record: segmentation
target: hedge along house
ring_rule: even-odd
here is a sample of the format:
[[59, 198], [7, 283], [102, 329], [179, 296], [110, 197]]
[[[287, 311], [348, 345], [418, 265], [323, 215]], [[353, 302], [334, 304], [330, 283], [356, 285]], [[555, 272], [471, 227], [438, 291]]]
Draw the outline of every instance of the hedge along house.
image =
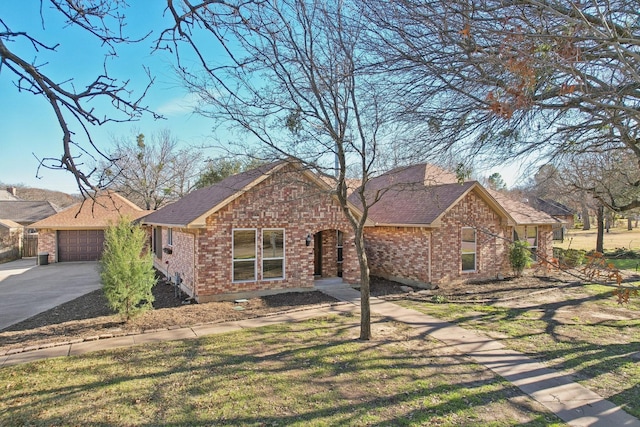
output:
[[[447, 282], [480, 280], [496, 278], [510, 273], [508, 251], [514, 232], [520, 224], [509, 211], [513, 206], [504, 206], [476, 181], [458, 183], [456, 176], [432, 165], [420, 164], [395, 169], [370, 181], [366, 190], [372, 195], [378, 191], [380, 200], [368, 209], [369, 218], [376, 226], [365, 228], [365, 239], [371, 274], [415, 286], [426, 287]], [[538, 248], [546, 253], [553, 249], [545, 244], [551, 237], [551, 225], [535, 229], [544, 235]], [[357, 199], [353, 198], [353, 203], [357, 205]]]
[[145, 217], [143, 223], [151, 227], [155, 266], [173, 279], [178, 274], [181, 289], [199, 302], [232, 299], [283, 292], [313, 290], [316, 278], [340, 277], [347, 283], [359, 283], [360, 274], [351, 227], [336, 197], [331, 195], [330, 187], [313, 173], [294, 163], [280, 161], [232, 176], [212, 186], [197, 190]]

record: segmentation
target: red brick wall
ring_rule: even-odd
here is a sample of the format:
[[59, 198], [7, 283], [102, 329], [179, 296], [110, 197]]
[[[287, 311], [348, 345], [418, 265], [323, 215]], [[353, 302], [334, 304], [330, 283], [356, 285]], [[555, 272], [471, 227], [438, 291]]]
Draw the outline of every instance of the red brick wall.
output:
[[[358, 283], [360, 275], [351, 228], [338, 203], [329, 195], [318, 190], [315, 184], [300, 178], [300, 174], [281, 174], [276, 177], [272, 177], [248, 191], [219, 211], [207, 218], [206, 229], [188, 230], [173, 230], [174, 247], [171, 255], [164, 254], [159, 264], [164, 264], [168, 259], [171, 271], [184, 273], [184, 286], [193, 288], [193, 294], [200, 302], [217, 299], [225, 299], [224, 295], [252, 292], [264, 293], [287, 289], [312, 288], [314, 284], [314, 245], [306, 246], [305, 240], [307, 235], [327, 230], [323, 235], [327, 240], [323, 245], [323, 250], [335, 251], [335, 229], [344, 232], [344, 247], [343, 280], [349, 283]], [[232, 282], [232, 248], [233, 230], [239, 228], [256, 229], [258, 242], [257, 257], [257, 280], [248, 282]], [[284, 229], [285, 279], [263, 279], [261, 274], [262, 258], [262, 229]], [[336, 256], [327, 252], [323, 262], [327, 275], [336, 275]], [[166, 247], [166, 230], [163, 226], [163, 243]]]
[[48, 252], [48, 262], [51, 263], [57, 262], [57, 234], [56, 230], [42, 229], [38, 231], [38, 252]]
[[[471, 192], [442, 217], [440, 226], [429, 229], [405, 227], [378, 227], [366, 229], [367, 252], [370, 262], [371, 274], [397, 279], [403, 279], [407, 282], [430, 283], [434, 284], [461, 280], [473, 280], [494, 278], [499, 274], [507, 274], [509, 269], [507, 253], [509, 242], [503, 238], [508, 236], [506, 227], [502, 225], [502, 218], [474, 192]], [[461, 227], [476, 227], [476, 271], [462, 273], [461, 256]]]
[[171, 248], [171, 254], [162, 252], [154, 254], [154, 265], [167, 276], [173, 280], [178, 272], [182, 280], [181, 284], [184, 291], [193, 296], [195, 293], [195, 287], [194, 254], [195, 242], [198, 231], [194, 230], [172, 228], [173, 243], [172, 247], [168, 245], [168, 229], [162, 226], [162, 237], [163, 247], [167, 248]]
[[365, 229], [365, 244], [371, 275], [387, 278], [409, 284], [429, 284], [429, 230], [424, 228], [406, 227], [370, 227]]

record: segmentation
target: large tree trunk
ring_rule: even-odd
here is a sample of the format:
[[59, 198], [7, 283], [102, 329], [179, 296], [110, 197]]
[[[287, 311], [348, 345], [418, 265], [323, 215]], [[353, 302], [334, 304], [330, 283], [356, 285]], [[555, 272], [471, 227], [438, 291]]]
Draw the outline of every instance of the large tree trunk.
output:
[[604, 227], [604, 206], [598, 206], [597, 211], [597, 233], [596, 248], [596, 252], [604, 253], [603, 247]]
[[582, 213], [583, 226], [582, 230], [590, 230], [590, 225], [589, 210], [585, 204], [583, 203], [581, 207]]
[[633, 230], [632, 218], [631, 217], [627, 217], [627, 228], [629, 231]]
[[370, 293], [370, 282], [368, 262], [367, 256], [365, 251], [363, 230], [361, 229], [356, 231], [355, 241], [359, 264], [361, 272], [360, 278], [361, 308], [360, 340], [370, 340], [372, 335], [371, 330]]

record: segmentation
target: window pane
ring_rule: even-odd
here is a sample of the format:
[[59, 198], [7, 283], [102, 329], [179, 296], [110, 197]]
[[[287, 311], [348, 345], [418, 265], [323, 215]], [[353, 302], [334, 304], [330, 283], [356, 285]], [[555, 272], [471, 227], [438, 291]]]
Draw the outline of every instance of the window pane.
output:
[[473, 253], [469, 254], [463, 254], [462, 257], [462, 270], [465, 271], [471, 271], [475, 270], [475, 255], [476, 254]]
[[263, 260], [263, 279], [279, 278], [284, 278], [283, 269], [283, 259], [277, 259], [275, 260]]
[[276, 258], [284, 256], [283, 245], [283, 230], [263, 230], [263, 258]]
[[233, 280], [238, 281], [255, 280], [255, 260], [249, 261], [233, 261]]
[[233, 237], [233, 252], [233, 259], [253, 259], [256, 257], [255, 248], [255, 230], [234, 230]]
[[343, 245], [343, 232], [339, 230], [337, 232], [337, 245], [338, 247], [342, 247]]
[[537, 227], [535, 226], [529, 226], [527, 229], [527, 240], [529, 244], [530, 247], [537, 247]]

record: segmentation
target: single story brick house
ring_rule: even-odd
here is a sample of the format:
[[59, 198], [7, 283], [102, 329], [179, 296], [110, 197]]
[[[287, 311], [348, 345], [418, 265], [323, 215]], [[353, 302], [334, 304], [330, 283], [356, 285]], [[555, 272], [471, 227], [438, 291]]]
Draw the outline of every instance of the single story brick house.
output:
[[115, 192], [104, 192], [91, 199], [73, 205], [60, 212], [34, 223], [30, 226], [38, 230], [38, 253], [48, 253], [48, 262], [91, 261], [98, 260], [102, 252], [104, 244], [104, 230], [110, 225], [115, 223], [122, 217], [135, 220], [149, 213]]
[[146, 216], [141, 222], [151, 228], [152, 244], [156, 267], [173, 279], [177, 273], [182, 290], [199, 302], [246, 297], [288, 291], [314, 290], [314, 279], [322, 277], [341, 277], [346, 283], [356, 283], [361, 279], [351, 227], [336, 197], [332, 195], [328, 184], [313, 173], [294, 163], [280, 161], [229, 177], [215, 185], [189, 193], [181, 199]]
[[[411, 285], [427, 287], [446, 282], [490, 279], [509, 274], [508, 250], [513, 238], [528, 238], [532, 248], [547, 257], [553, 256], [551, 242], [553, 218], [526, 205], [492, 193], [475, 181], [459, 183], [454, 175], [429, 164], [419, 164], [413, 166], [397, 168], [370, 181], [366, 189], [372, 196], [376, 191], [381, 195], [379, 201], [369, 208], [369, 218], [375, 225], [365, 229], [366, 248], [371, 274]], [[356, 194], [352, 194], [349, 199], [358, 207], [358, 202]]]

